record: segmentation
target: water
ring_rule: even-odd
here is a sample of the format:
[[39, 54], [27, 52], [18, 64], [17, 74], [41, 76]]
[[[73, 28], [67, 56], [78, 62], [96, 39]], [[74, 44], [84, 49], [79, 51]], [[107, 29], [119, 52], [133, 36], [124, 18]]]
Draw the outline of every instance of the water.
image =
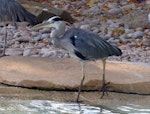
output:
[[47, 100], [29, 100], [13, 99], [9, 99], [4, 97], [0, 97], [0, 114], [150, 114], [150, 107], [143, 107], [139, 105], [130, 104], [128, 105], [114, 105], [106, 107], [99, 107], [83, 104], [71, 103], [67, 102], [65, 103], [53, 101]]

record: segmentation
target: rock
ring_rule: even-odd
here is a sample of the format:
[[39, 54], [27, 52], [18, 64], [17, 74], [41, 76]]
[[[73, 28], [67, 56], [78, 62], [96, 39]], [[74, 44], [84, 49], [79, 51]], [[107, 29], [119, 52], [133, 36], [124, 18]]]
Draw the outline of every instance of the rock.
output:
[[128, 39], [128, 38], [127, 34], [124, 34], [120, 36], [120, 39], [123, 40]]
[[43, 34], [50, 34], [51, 31], [50, 28], [43, 28], [43, 29], [39, 31]]
[[108, 21], [107, 19], [107, 25], [109, 25], [109, 26], [114, 24], [114, 22], [113, 21], [109, 19]]
[[108, 12], [109, 15], [117, 15], [123, 13], [122, 9], [120, 8], [112, 8], [114, 9], [110, 9]]
[[57, 15], [63, 18], [64, 20], [69, 22], [72, 23], [75, 21], [68, 12], [60, 9], [58, 9], [51, 7], [47, 4], [42, 4], [40, 3], [27, 0], [23, 1], [25, 0], [16, 0], [19, 2], [28, 10], [32, 13], [36, 15], [37, 17], [37, 23], [41, 23], [42, 21], [46, 20], [51, 17]]
[[91, 7], [87, 10], [86, 10], [88, 13], [93, 12], [95, 12], [95, 14], [100, 14], [98, 13], [99, 11], [99, 7], [97, 5], [93, 5], [95, 6]]
[[0, 36], [0, 42], [2, 42], [4, 38], [3, 36]]
[[30, 41], [35, 42], [39, 42], [37, 41], [41, 40], [41, 36], [37, 36], [35, 37]]
[[50, 38], [50, 34], [42, 34], [41, 39], [45, 39]]
[[40, 52], [40, 55], [42, 55], [42, 57], [57, 58], [69, 57], [64, 53], [60, 51], [62, 50], [53, 50], [46, 48], [42, 48]]
[[116, 3], [108, 3], [108, 7], [112, 9], [117, 7], [118, 4]]
[[113, 45], [115, 45], [120, 42], [119, 41], [118, 39], [110, 38], [109, 38], [108, 42]]
[[46, 38], [42, 40], [42, 43], [49, 45], [51, 42], [50, 38]]
[[23, 49], [17, 48], [7, 48], [5, 54], [10, 56], [21, 55], [23, 54]]
[[141, 37], [142, 38], [144, 34], [144, 33], [140, 31], [137, 31], [133, 33], [132, 37], [135, 38], [140, 38]]
[[143, 28], [139, 27], [138, 28], [137, 26], [136, 31], [143, 31]]
[[35, 31], [31, 31], [31, 33], [32, 37], [36, 37], [40, 35], [40, 33]]
[[111, 34], [106, 34], [103, 38], [103, 39], [108, 40], [109, 40], [110, 37], [111, 39]]
[[23, 49], [27, 46], [26, 45], [25, 43], [20, 43], [20, 48]]
[[[40, 49], [35, 47], [32, 48], [32, 45], [29, 49], [29, 47], [24, 49], [23, 56], [33, 56], [33, 55], [36, 57], [40, 56], [39, 55], [39, 53]], [[35, 55], [36, 55], [37, 56], [35, 56]]]
[[82, 2], [78, 2], [73, 5], [77, 7], [85, 6], [86, 5], [86, 1], [80, 1]]
[[39, 48], [37, 47], [36, 47], [34, 43], [27, 43], [29, 44], [25, 46], [24, 49], [30, 49]]
[[51, 51], [49, 49], [44, 47], [44, 49], [43, 47], [39, 53], [40, 54], [44, 57], [48, 57], [49, 55], [48, 51]]
[[23, 53], [23, 56], [27, 56], [31, 55], [31, 49], [25, 49]]
[[133, 37], [133, 33], [130, 33], [126, 35], [128, 36], [124, 38], [129, 38]]
[[149, 33], [150, 31], [150, 29], [146, 29], [145, 28], [144, 33]]
[[[103, 113], [110, 114], [115, 112], [106, 111], [109, 110], [107, 109], [120, 113], [126, 113], [128, 110], [128, 113], [141, 113], [146, 111], [147, 114], [150, 112], [149, 109], [149, 102], [150, 96], [148, 95], [141, 95], [127, 94], [111, 92], [108, 96], [106, 96], [102, 99], [99, 98], [101, 94], [99, 91], [95, 91], [81, 92], [80, 99], [82, 102], [82, 104], [80, 104], [80, 108], [78, 103], [75, 103], [77, 92], [64, 91], [45, 91], [30, 89], [21, 88], [17, 87], [9, 87], [2, 84], [0, 86], [0, 97], [1, 95], [0, 101], [1, 109], [1, 113], [6, 114], [7, 112], [10, 113], [10, 109], [8, 111], [8, 108], [15, 110], [15, 113], [19, 113], [20, 114], [28, 111], [29, 113], [32, 109], [35, 112], [43, 112], [47, 114], [48, 114], [54, 111], [55, 114], [58, 110], [58, 113], [62, 113], [66, 112], [70, 114], [72, 113], [79, 112], [81, 108], [82, 109], [81, 111], [83, 114], [87, 113], [98, 114], [102, 113], [100, 111], [102, 110]], [[87, 106], [90, 111], [87, 111], [86, 106]], [[72, 111], [70, 113], [69, 110], [71, 107]], [[65, 105], [68, 108], [64, 108]], [[95, 109], [97, 109], [97, 112], [95, 112]], [[43, 107], [41, 108], [39, 110], [39, 107]]]
[[[44, 49], [48, 49], [46, 48], [46, 44], [42, 43], [38, 43], [37, 46], [37, 47], [41, 48], [44, 47]], [[36, 45], [35, 44], [35, 46], [36, 46]]]
[[15, 29], [15, 28], [12, 24], [8, 24], [7, 28], [11, 29]]
[[126, 34], [133, 33], [134, 31], [132, 29], [124, 28]]
[[21, 36], [21, 33], [20, 32], [16, 32], [13, 36], [13, 38], [17, 38]]
[[107, 30], [111, 29], [109, 30], [115, 29], [119, 27], [117, 23], [113, 23], [108, 26], [111, 27]]
[[[1, 65], [0, 76], [0, 81], [1, 83], [10, 85], [17, 86], [32, 88], [37, 88], [49, 90], [77, 90], [81, 80], [81, 68], [79, 62], [73, 59], [55, 59], [32, 57], [19, 57], [11, 56], [13, 57], [8, 56], [10, 57], [5, 57], [1, 58], [0, 65]], [[150, 89], [147, 87], [150, 87], [150, 76], [149, 78], [150, 71], [150, 67], [148, 64], [126, 63], [111, 62], [107, 62], [106, 73], [106, 79], [109, 83], [110, 81], [110, 86], [109, 90], [114, 91], [126, 93], [148, 94], [150, 94]], [[99, 90], [102, 84], [102, 65], [101, 61], [97, 61], [96, 63], [94, 62], [89, 62], [86, 66], [86, 76], [85, 81], [83, 85], [83, 90]]]
[[17, 41], [15, 41], [13, 45], [12, 43], [12, 48], [20, 48], [20, 43]]
[[[26, 28], [27, 25], [28, 27], [29, 23], [27, 22], [21, 22], [17, 23], [17, 25], [20, 29], [20, 27]], [[15, 26], [12, 25], [13, 28], [17, 30], [15, 27]], [[20, 30], [19, 28], [18, 30]]]
[[135, 9], [136, 7], [136, 5], [134, 4], [128, 4], [126, 5], [125, 5], [121, 8], [124, 10], [131, 9]]
[[31, 57], [40, 57], [40, 55], [34, 54], [36, 55], [31, 55]]
[[21, 37], [14, 39], [19, 42], [29, 42], [30, 38], [29, 40], [29, 37]]
[[111, 37], [107, 40], [107, 42], [112, 43], [113, 43], [114, 39], [115, 38]]
[[144, 46], [149, 46], [150, 48], [150, 38], [144, 38], [142, 42]]
[[89, 30], [90, 29], [90, 25], [86, 24], [87, 25], [81, 25], [80, 28], [85, 30]]
[[95, 34], [97, 34], [99, 31], [99, 29], [95, 28], [92, 32]]
[[[59, 57], [59, 51], [57, 50], [51, 50], [50, 48], [46, 48], [44, 47], [40, 50], [39, 54], [43, 56], [41, 57], [46, 57], [57, 58], [62, 58], [60, 57]], [[63, 53], [60, 54], [61, 56], [62, 54]]]

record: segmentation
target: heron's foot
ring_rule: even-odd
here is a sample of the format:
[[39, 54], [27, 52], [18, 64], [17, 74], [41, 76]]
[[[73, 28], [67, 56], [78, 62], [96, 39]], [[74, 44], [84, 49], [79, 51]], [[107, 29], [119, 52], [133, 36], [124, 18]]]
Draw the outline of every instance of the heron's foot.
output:
[[78, 104], [83, 103], [83, 101], [79, 101], [75, 100], [77, 101], [71, 100], [65, 100], [65, 102], [72, 103], [80, 103]]
[[108, 95], [108, 89], [110, 86], [109, 87], [110, 82], [107, 82], [106, 84], [105, 80], [102, 85], [101, 92], [102, 90], [101, 100], [105, 94]]
[[80, 100], [77, 101], [76, 99], [76, 103], [83, 103], [83, 101], [78, 101]]

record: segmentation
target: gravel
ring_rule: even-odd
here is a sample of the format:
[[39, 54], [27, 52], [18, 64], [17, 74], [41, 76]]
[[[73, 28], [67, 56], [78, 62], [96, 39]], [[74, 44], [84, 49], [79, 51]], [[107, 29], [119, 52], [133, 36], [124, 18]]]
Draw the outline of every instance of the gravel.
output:
[[[100, 35], [103, 38], [113, 45], [117, 46], [123, 51], [123, 55], [119, 57], [112, 56], [107, 59], [112, 60], [123, 61], [138, 62], [142, 62], [150, 64], [150, 28], [148, 24], [145, 27], [141, 26], [140, 28], [139, 24], [133, 26], [137, 28], [131, 28], [128, 21], [121, 21], [126, 19], [126, 15], [133, 14], [130, 16], [137, 15], [141, 15], [141, 11], [144, 16], [142, 21], [147, 21], [144, 23], [148, 23], [148, 10], [142, 10], [149, 6], [147, 5], [143, 6], [143, 5], [132, 3], [125, 1], [111, 3], [107, 0], [104, 5], [102, 2], [92, 2], [89, 6], [89, 2], [81, 1], [71, 2], [67, 0], [61, 0], [65, 6], [58, 5], [57, 1], [52, 0], [51, 5], [61, 8], [65, 7], [65, 10], [70, 11], [72, 15], [77, 21], [72, 25], [75, 27], [87, 30]], [[69, 57], [68, 53], [61, 49], [56, 48], [51, 44], [50, 37], [50, 29], [46, 28], [36, 31], [32, 30], [31, 27], [22, 28], [20, 25], [17, 31], [10, 23], [7, 28], [8, 36], [8, 45], [6, 51], [6, 55], [29, 56], [37, 57], [60, 58]], [[0, 47], [2, 51], [3, 40], [4, 36], [4, 31], [3, 27], [0, 27]], [[138, 20], [140, 18], [133, 18]], [[74, 9], [73, 12], [70, 8]], [[131, 23], [134, 24], [134, 22]]]

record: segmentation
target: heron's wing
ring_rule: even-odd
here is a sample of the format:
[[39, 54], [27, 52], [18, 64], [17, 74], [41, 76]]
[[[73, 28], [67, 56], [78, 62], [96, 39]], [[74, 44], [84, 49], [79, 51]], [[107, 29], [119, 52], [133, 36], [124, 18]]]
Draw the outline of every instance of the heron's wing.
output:
[[6, 21], [7, 8], [6, 10], [5, 4], [6, 4], [4, 0], [0, 0], [0, 21], [3, 21], [5, 19]]
[[32, 25], [34, 25], [36, 20], [36, 16], [27, 11], [23, 6], [20, 6], [22, 5], [17, 2], [14, 2], [14, 6], [11, 7], [17, 7], [15, 9], [17, 17], [17, 20], [21, 22], [24, 21], [25, 21], [31, 24]]
[[86, 31], [85, 30], [77, 29], [72, 29], [68, 31], [67, 31], [63, 38], [65, 39], [65, 37], [70, 40], [70, 44], [72, 44], [72, 47], [69, 48], [72, 48], [73, 46], [73, 52], [75, 55], [83, 60], [92, 60], [104, 58], [112, 55], [116, 55], [118, 56], [122, 54], [121, 50], [118, 48], [109, 44], [109, 43], [104, 40], [97, 35], [94, 34]]
[[30, 23], [31, 25], [35, 24], [36, 18], [36, 16], [35, 16], [29, 12], [22, 6], [17, 1], [13, 0], [0, 0], [0, 21], [5, 21], [20, 22], [25, 21]]

